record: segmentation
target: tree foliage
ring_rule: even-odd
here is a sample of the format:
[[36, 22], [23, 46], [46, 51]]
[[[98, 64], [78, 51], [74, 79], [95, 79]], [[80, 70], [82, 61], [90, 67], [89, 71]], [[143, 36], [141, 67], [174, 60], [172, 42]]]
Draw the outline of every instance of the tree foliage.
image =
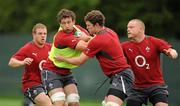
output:
[[47, 25], [49, 32], [56, 31], [59, 25], [56, 20], [56, 15], [60, 9], [65, 8], [73, 10], [77, 16], [77, 23], [82, 25], [85, 27], [83, 20], [85, 14], [93, 9], [97, 9], [101, 10], [104, 14], [106, 18], [106, 26], [110, 27], [116, 31], [121, 36], [126, 34], [126, 26], [129, 20], [135, 18], [141, 19], [145, 22], [146, 26], [146, 34], [152, 34], [157, 36], [161, 36], [168, 37], [173, 36], [179, 38], [180, 31], [178, 27], [180, 23], [178, 20], [180, 17], [180, 0], [153, 0], [149, 1], [139, 0], [122, 0], [118, 1], [112, 0], [34, 0], [36, 1], [28, 0], [0, 0], [0, 33], [30, 33], [33, 25], [38, 22], [41, 22]]
[[119, 35], [126, 35], [126, 28], [128, 21], [134, 18], [138, 18], [144, 21], [144, 22], [146, 26], [146, 33], [152, 35], [166, 37], [173, 36], [178, 38], [178, 33], [179, 35], [180, 31], [178, 31], [178, 26], [180, 23], [180, 21], [178, 21], [179, 15], [180, 9], [178, 6], [180, 3], [178, 0], [177, 1], [163, 0], [153, 0], [149, 1], [141, 0], [121, 0], [120, 3], [118, 3], [112, 0], [103, 0], [99, 5], [100, 10], [103, 11], [106, 16], [106, 24], [110, 27], [114, 29], [118, 32], [119, 32]]

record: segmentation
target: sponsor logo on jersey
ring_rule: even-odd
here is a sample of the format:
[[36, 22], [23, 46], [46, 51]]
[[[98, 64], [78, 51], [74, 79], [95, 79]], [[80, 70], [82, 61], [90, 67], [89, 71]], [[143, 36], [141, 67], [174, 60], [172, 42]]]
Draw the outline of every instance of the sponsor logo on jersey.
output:
[[133, 50], [131, 48], [127, 49], [131, 52], [133, 52]]
[[37, 53], [32, 53], [32, 55], [37, 56]]

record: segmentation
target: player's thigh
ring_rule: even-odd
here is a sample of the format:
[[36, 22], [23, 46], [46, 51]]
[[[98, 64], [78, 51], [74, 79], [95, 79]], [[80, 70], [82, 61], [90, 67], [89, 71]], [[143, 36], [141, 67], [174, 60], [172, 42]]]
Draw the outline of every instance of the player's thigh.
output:
[[151, 90], [151, 94], [149, 100], [153, 105], [158, 104], [160, 104], [158, 106], [161, 104], [165, 104], [163, 105], [162, 106], [166, 105], [164, 106], [166, 106], [167, 103], [168, 105], [168, 93], [169, 95], [167, 85], [157, 85], [159, 86], [155, 86], [150, 89]]
[[155, 106], [168, 106], [168, 96], [165, 94], [157, 94], [153, 96], [148, 100]]
[[131, 69], [128, 68], [123, 71], [112, 76], [111, 78], [110, 85], [111, 83], [110, 88], [119, 90], [125, 93], [126, 94], [132, 89], [132, 85], [134, 80], [134, 75]]
[[73, 84], [69, 84], [64, 87], [64, 92], [68, 95], [74, 93], [78, 93], [77, 86], [76, 85], [72, 83]]
[[60, 92], [64, 92], [63, 88], [61, 87], [57, 88], [55, 88], [49, 91], [49, 93], [48, 93], [50, 97], [54, 94]]
[[[42, 100], [41, 102], [44, 102], [46, 101], [43, 101], [44, 99], [43, 98], [44, 97], [38, 95], [44, 94], [43, 95], [43, 96], [47, 96], [48, 97], [46, 94], [46, 93], [45, 89], [43, 85], [36, 85], [38, 86], [34, 86], [32, 87], [27, 89], [24, 93], [25, 96], [29, 98], [32, 102], [36, 104], [38, 102], [41, 100]], [[36, 101], [37, 99], [35, 98], [40, 98], [41, 97], [42, 97], [41, 99], [38, 99], [38, 101]]]
[[64, 84], [64, 90], [67, 95], [74, 93], [78, 93], [77, 84], [77, 82], [75, 78], [70, 74], [70, 75], [65, 76], [63, 84]]
[[132, 88], [134, 89], [131, 89], [128, 96], [126, 100], [127, 102], [127, 106], [133, 106], [134, 103], [134, 106], [141, 106], [142, 104], [146, 104], [147, 105], [148, 100], [148, 96], [149, 96], [147, 91], [146, 93], [146, 89], [138, 89]]
[[48, 95], [47, 95], [43, 92], [42, 92], [36, 96], [34, 100], [34, 102], [35, 102], [37, 106], [53, 106], [51, 100]]
[[108, 94], [106, 95], [113, 95], [120, 98], [123, 102], [124, 100], [127, 96], [127, 95], [132, 88], [132, 83], [134, 79], [133, 74], [131, 70], [131, 69], [128, 68], [123, 71], [114, 75], [111, 77], [110, 85], [109, 89], [110, 88], [108, 91]]
[[106, 99], [106, 103], [111, 102], [118, 104], [121, 106], [121, 105], [123, 102], [123, 100], [116, 96], [112, 95], [108, 95]]
[[[55, 92], [63, 89], [60, 88], [63, 88], [64, 84], [63, 86], [63, 82], [62, 79], [61, 81], [62, 77], [61, 75], [56, 73], [49, 70], [45, 70], [41, 71], [43, 83], [45, 87], [49, 94], [53, 94], [48, 92]], [[56, 89], [59, 88], [61, 89]]]

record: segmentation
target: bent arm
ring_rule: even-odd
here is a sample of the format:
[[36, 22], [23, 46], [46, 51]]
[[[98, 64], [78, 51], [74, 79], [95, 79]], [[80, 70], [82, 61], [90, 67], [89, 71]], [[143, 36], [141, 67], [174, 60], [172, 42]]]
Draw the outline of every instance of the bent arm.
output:
[[82, 34], [79, 38], [84, 41], [87, 42], [92, 38], [91, 36], [86, 34], [83, 32], [80, 33]]
[[176, 50], [171, 48], [167, 49], [168, 50], [164, 49], [165, 54], [172, 59], [176, 59], [178, 56], [178, 54]]
[[25, 58], [23, 61], [15, 59], [16, 58], [11, 58], [8, 64], [9, 66], [14, 68], [26, 65], [30, 65], [33, 60], [32, 58]]
[[88, 43], [97, 35], [92, 36], [94, 37], [89, 37], [91, 38], [87, 41], [89, 42], [86, 42], [82, 40], [80, 40], [76, 46], [75, 50], [82, 51], [84, 51], [87, 47]]
[[84, 53], [80, 53], [82, 54], [78, 57], [73, 57], [71, 58], [65, 57], [58, 55], [54, 58], [57, 59], [55, 60], [62, 61], [76, 65], [78, 65], [78, 66], [85, 63], [89, 58], [89, 57], [84, 54]]
[[82, 40], [80, 40], [77, 44], [75, 48], [75, 50], [82, 51], [84, 51], [86, 48], [88, 43]]

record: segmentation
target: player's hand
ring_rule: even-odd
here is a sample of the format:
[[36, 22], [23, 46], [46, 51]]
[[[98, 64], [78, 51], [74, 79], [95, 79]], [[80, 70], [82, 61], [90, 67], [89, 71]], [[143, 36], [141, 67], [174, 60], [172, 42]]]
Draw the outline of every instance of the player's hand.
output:
[[25, 58], [22, 62], [23, 65], [30, 65], [32, 63], [33, 59], [31, 58]]
[[172, 59], [176, 59], [178, 56], [178, 54], [176, 50], [172, 49], [170, 51], [170, 55]]
[[53, 58], [58, 61], [63, 61], [64, 59], [64, 57], [60, 55], [57, 55]]
[[79, 38], [84, 41], [87, 42], [89, 39], [90, 41], [91, 36], [88, 36], [85, 32], [81, 32], [81, 36]]
[[165, 52], [170, 58], [175, 59], [178, 57], [178, 54], [176, 50], [171, 48], [167, 50], [164, 49]]

